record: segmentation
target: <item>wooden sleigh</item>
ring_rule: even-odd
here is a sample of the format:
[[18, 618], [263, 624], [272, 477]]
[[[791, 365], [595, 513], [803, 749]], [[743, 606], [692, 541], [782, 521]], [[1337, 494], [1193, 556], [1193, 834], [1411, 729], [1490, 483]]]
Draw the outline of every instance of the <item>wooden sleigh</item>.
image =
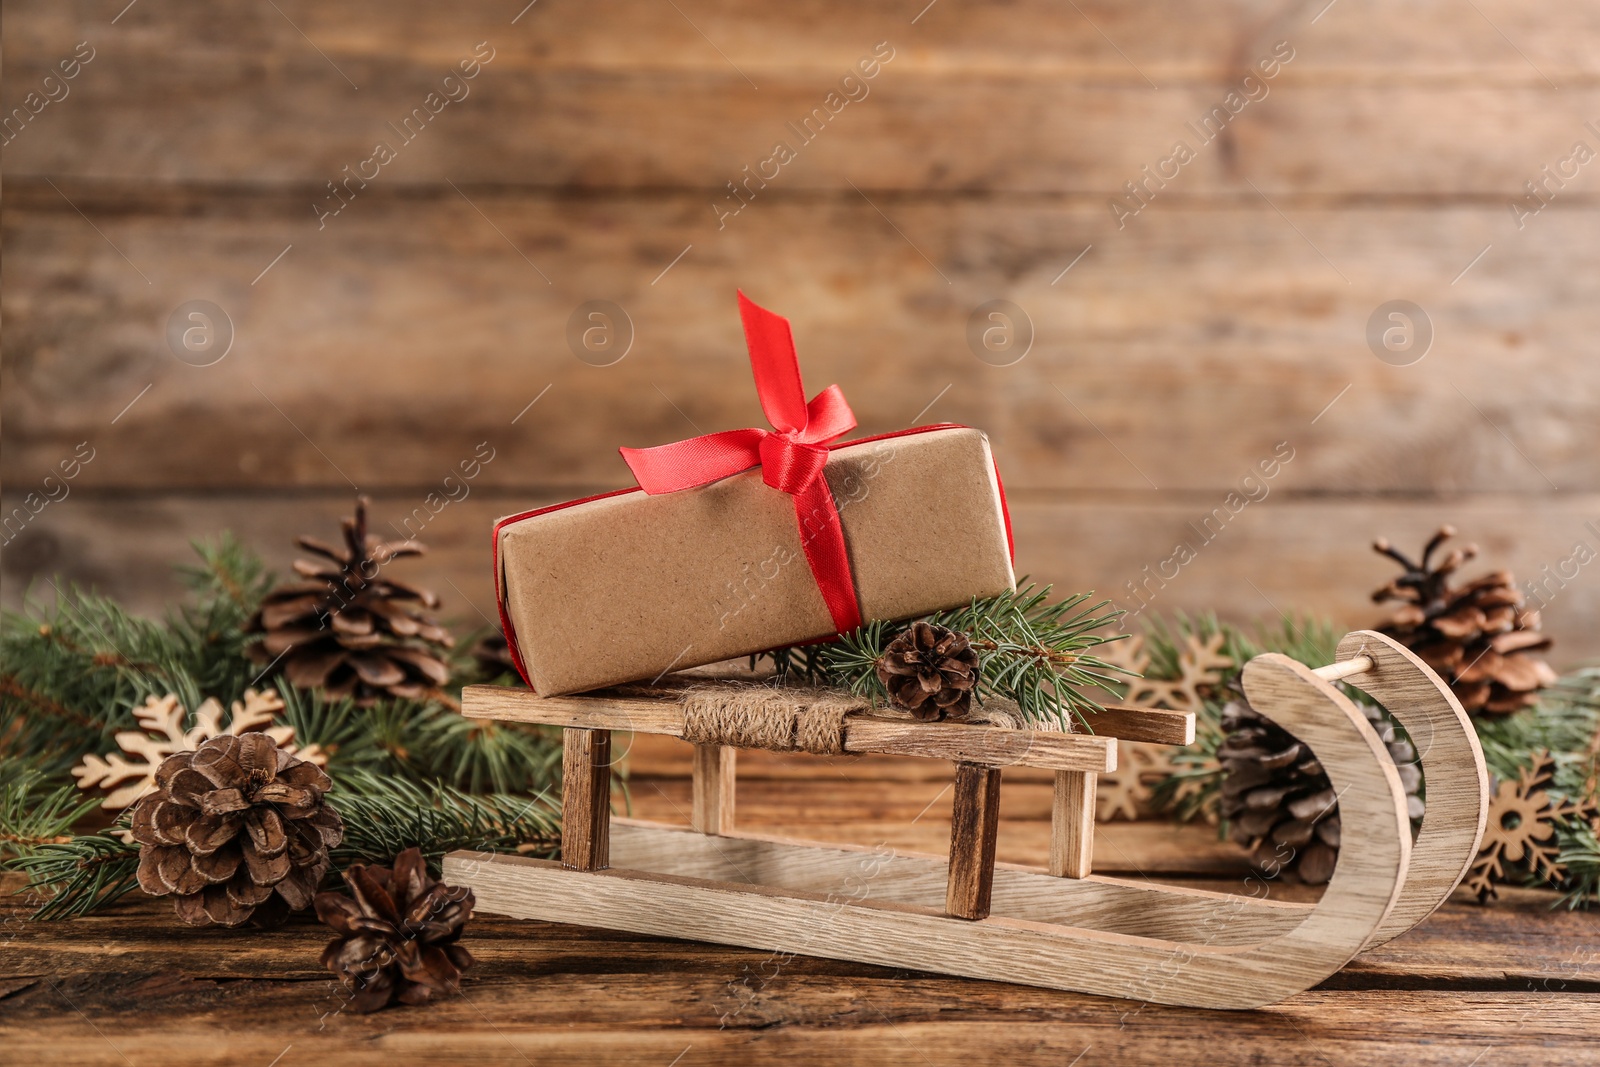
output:
[[[1322, 982], [1361, 951], [1392, 939], [1426, 918], [1456, 887], [1477, 852], [1487, 808], [1487, 775], [1474, 730], [1450, 690], [1413, 654], [1381, 634], [1358, 630], [1342, 639], [1335, 664], [1313, 670], [1277, 653], [1258, 656], [1243, 668], [1243, 685], [1251, 705], [1312, 747], [1338, 794], [1342, 838], [1336, 869], [1321, 899], [1310, 905], [1091, 875], [1095, 775], [1115, 769], [1117, 739], [1186, 744], [1194, 740], [1192, 714], [1117, 707], [1094, 719], [1096, 734], [1065, 734], [952, 723], [914, 724], [860, 713], [843, 720], [843, 750], [951, 759], [957, 763], [951, 847], [947, 858], [739, 833], [732, 829], [735, 750], [720, 744], [696, 746], [691, 829], [609, 816], [612, 729], [684, 736], [686, 712], [676, 700], [590, 696], [541, 698], [527, 691], [479, 686], [464, 692], [464, 715], [565, 726], [562, 861], [457, 851], [445, 857], [445, 880], [474, 888], [479, 908], [489, 912], [1156, 1002], [1218, 1008], [1249, 1008], [1271, 1003]], [[1056, 774], [1049, 869], [994, 863], [1001, 767], [1046, 767]], [[1414, 841], [1401, 784], [1389, 753], [1361, 712], [1331, 683], [1342, 680], [1370, 694], [1397, 718], [1415, 743], [1426, 784], [1426, 814]]]

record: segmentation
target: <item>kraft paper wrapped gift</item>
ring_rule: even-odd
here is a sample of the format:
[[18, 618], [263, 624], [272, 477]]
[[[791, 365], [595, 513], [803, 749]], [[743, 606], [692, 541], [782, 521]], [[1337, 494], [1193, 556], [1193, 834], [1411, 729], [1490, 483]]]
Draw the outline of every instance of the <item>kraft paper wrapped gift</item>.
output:
[[966, 426], [931, 426], [840, 444], [832, 440], [854, 427], [854, 418], [835, 385], [806, 405], [787, 321], [739, 296], [758, 392], [774, 430], [735, 430], [651, 449], [622, 451], [642, 486], [503, 518], [494, 529], [495, 562], [502, 621], [513, 659], [536, 693], [557, 695], [624, 683], [765, 650], [823, 640], [868, 621], [907, 619], [1014, 589], [1009, 523], [998, 473], [985, 434]]

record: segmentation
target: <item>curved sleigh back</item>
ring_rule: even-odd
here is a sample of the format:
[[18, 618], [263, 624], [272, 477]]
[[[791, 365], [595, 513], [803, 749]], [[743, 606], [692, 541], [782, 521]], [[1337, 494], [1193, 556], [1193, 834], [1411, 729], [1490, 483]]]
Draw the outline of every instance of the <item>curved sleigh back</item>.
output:
[[1343, 663], [1366, 657], [1373, 665], [1343, 679], [1381, 703], [1409, 734], [1420, 762], [1427, 795], [1422, 825], [1412, 845], [1410, 864], [1400, 898], [1367, 947], [1379, 945], [1415, 926], [1446, 900], [1467, 872], [1478, 850], [1485, 826], [1488, 798], [1488, 777], [1477, 735], [1463, 708], [1444, 682], [1415, 655], [1392, 639], [1372, 631], [1353, 631], [1341, 640], [1336, 658]]

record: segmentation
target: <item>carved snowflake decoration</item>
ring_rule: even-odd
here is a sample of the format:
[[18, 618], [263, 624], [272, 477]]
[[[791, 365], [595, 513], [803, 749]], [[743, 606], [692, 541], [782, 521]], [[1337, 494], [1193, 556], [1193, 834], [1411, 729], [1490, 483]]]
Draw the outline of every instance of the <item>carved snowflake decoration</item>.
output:
[[[1193, 770], [1193, 765], [1176, 762], [1174, 746], [1126, 741], [1118, 741], [1118, 770], [1097, 777], [1096, 821], [1135, 820], [1153, 815], [1153, 791], [1157, 784], [1182, 771]], [[1169, 680], [1140, 677], [1129, 682], [1124, 705], [1199, 712], [1206, 692], [1220, 686], [1234, 661], [1221, 651], [1226, 637], [1220, 631], [1206, 638], [1188, 633], [1178, 656], [1179, 678]], [[1141, 634], [1105, 647], [1102, 658], [1141, 675], [1149, 670], [1150, 657]], [[1200, 790], [1199, 782], [1184, 782], [1172, 799], [1178, 803]]]
[[214, 698], [207, 698], [194, 713], [194, 726], [184, 729], [188, 713], [175, 695], [151, 696], [133, 712], [141, 730], [119, 732], [114, 738], [121, 751], [102, 757], [90, 753], [71, 771], [82, 791], [98, 788], [110, 791], [101, 806], [109, 811], [127, 808], [153, 789], [156, 771], [168, 757], [181, 751], [194, 751], [205, 740], [224, 735], [239, 735], [258, 728], [280, 746], [303, 760], [325, 766], [327, 757], [315, 744], [298, 751], [292, 743], [295, 729], [287, 725], [271, 725], [285, 704], [276, 692], [259, 693], [250, 688], [231, 706], [228, 725], [222, 726], [223, 706]]
[[1496, 884], [1506, 881], [1505, 864], [1524, 864], [1529, 871], [1555, 883], [1565, 875], [1565, 867], [1558, 862], [1559, 847], [1555, 840], [1557, 823], [1570, 818], [1593, 818], [1600, 813], [1600, 806], [1591, 800], [1556, 800], [1544, 789], [1553, 779], [1555, 760], [1547, 750], [1536, 754], [1531, 765], [1522, 770], [1517, 780], [1501, 780], [1490, 798], [1485, 831], [1478, 855], [1464, 883], [1483, 902], [1497, 896]]
[[1142, 675], [1149, 669], [1150, 657], [1144, 646], [1144, 635], [1135, 634], [1120, 640], [1111, 641], [1095, 648], [1095, 655], [1108, 663], [1126, 670], [1133, 675]]
[[[1203, 701], [1203, 691], [1221, 684], [1225, 672], [1233, 666], [1232, 659], [1221, 651], [1226, 636], [1218, 631], [1206, 639], [1192, 633], [1185, 636], [1184, 647], [1178, 654], [1179, 678], [1169, 680], [1144, 677], [1131, 681], [1123, 703], [1136, 706], [1172, 708], [1178, 710], [1198, 711]], [[1149, 655], [1140, 651], [1148, 667]]]
[[1096, 812], [1097, 821], [1113, 821], [1119, 819], [1134, 821], [1150, 816], [1154, 784], [1176, 771], [1165, 745], [1132, 742], [1118, 740], [1118, 769], [1098, 776], [1097, 783]]

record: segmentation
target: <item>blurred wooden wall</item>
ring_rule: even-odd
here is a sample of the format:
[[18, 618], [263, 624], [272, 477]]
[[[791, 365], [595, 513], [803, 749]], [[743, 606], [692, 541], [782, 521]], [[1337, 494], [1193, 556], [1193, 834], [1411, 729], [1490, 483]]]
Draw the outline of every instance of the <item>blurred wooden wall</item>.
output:
[[[418, 532], [434, 552], [412, 570], [465, 622], [492, 613], [487, 532], [495, 515], [629, 482], [615, 449], [759, 423], [733, 296], [736, 286], [792, 319], [810, 387], [840, 382], [868, 433], [939, 419], [984, 426], [994, 439], [1012, 499], [1020, 569], [1121, 599], [1284, 441], [1294, 457], [1172, 580], [1145, 584], [1153, 610], [1216, 608], [1238, 619], [1304, 609], [1362, 625], [1375, 617], [1364, 596], [1390, 573], [1366, 545], [1378, 533], [1411, 547], [1445, 519], [1527, 579], [1600, 542], [1600, 388], [1596, 162], [1544, 190], [1549, 206], [1518, 221], [1510, 206], [1583, 143], [1600, 150], [1600, 7], [1489, 0], [998, 3], [676, 2], [311, 3], [5, 2], [4, 111], [60, 95], [7, 127], [4, 166], [3, 481], [7, 516], [85, 441], [94, 454], [58, 498], [8, 534], [0, 564], [8, 606], [56, 574], [158, 607], [190, 539], [229, 527], [286, 566], [295, 532], [331, 533], [357, 489], [375, 497], [379, 519], [398, 524], [486, 441], [495, 458]], [[1563, 664], [1600, 651], [1600, 567], [1567, 567], [1575, 576], [1546, 594]], [[1400, 298], [1425, 308], [1436, 335], [1427, 358], [1406, 367], [1379, 360], [1365, 338], [1374, 308]], [[573, 310], [590, 299], [620, 304], [635, 329], [627, 358], [605, 368], [579, 361], [566, 340]], [[194, 299], [223, 307], [236, 336], [220, 363], [195, 367], [168, 349], [168, 316]], [[996, 298], [1024, 309], [1035, 339], [1019, 363], [994, 367], [969, 349], [968, 317]], [[882, 41], [894, 57], [804, 146], [791, 131]], [[1183, 139], [1195, 155], [1120, 227], [1110, 203]], [[408, 144], [394, 130], [474, 51], [493, 58]], [[732, 218], [727, 191], [783, 140], [797, 155]], [[330, 191], [382, 143], [396, 153], [332, 218]], [[1209, 145], [1192, 128], [1233, 90], [1253, 95]], [[68, 83], [45, 81], [86, 40], [94, 54]], [[1293, 51], [1270, 80], [1242, 81], [1277, 49]]]

